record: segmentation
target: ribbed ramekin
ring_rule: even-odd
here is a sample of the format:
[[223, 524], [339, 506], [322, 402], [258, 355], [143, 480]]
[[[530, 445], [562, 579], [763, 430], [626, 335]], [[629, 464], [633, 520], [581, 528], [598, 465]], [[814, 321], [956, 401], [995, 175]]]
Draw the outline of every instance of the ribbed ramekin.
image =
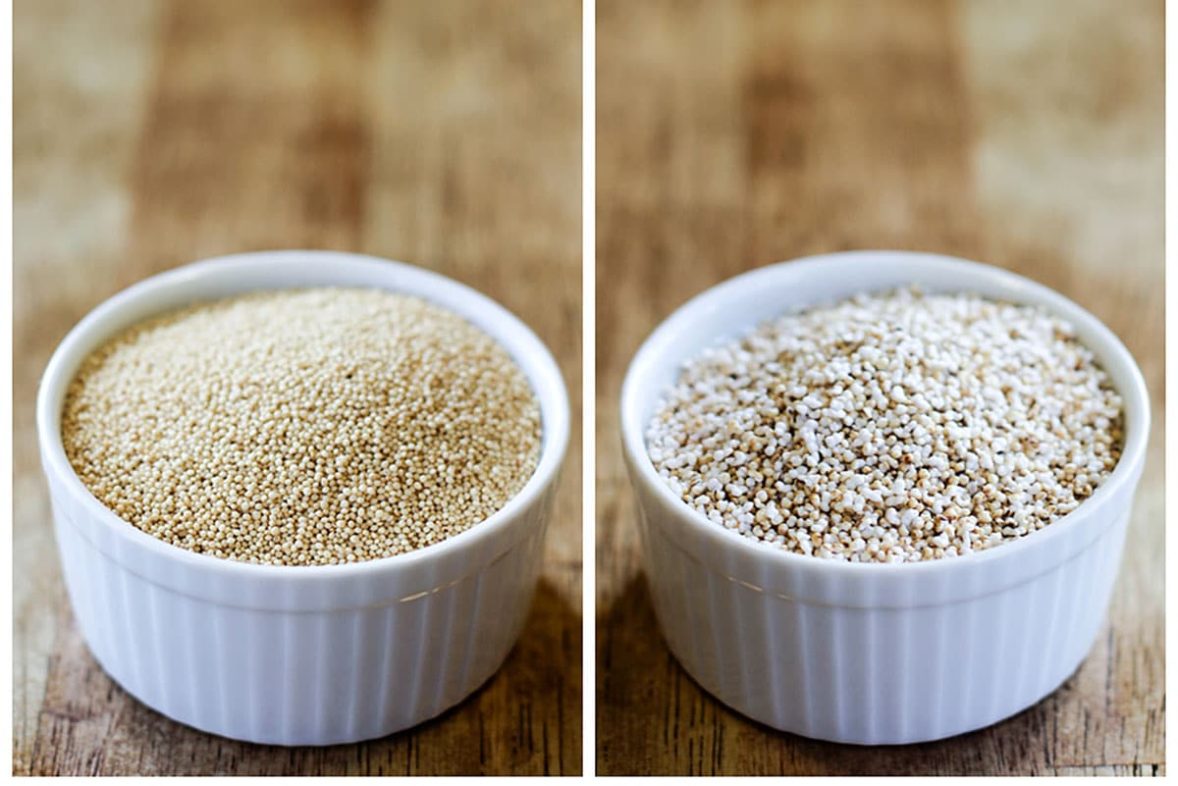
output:
[[[241, 740], [286, 745], [343, 743], [382, 736], [429, 719], [465, 698], [497, 670], [520, 633], [533, 596], [555, 483], [569, 437], [568, 399], [558, 367], [545, 346], [524, 324], [492, 300], [457, 282], [406, 264], [335, 252], [282, 251], [228, 256], [181, 267], [138, 283], [95, 308], [64, 338], [44, 372], [37, 403], [38, 435], [54, 513], [55, 533], [68, 592], [78, 625], [98, 663], [131, 694], [160, 713], [198, 729]], [[192, 303], [249, 291], [309, 286], [364, 286], [418, 295], [460, 314], [500, 342], [525, 372], [541, 405], [542, 445], [537, 469], [520, 493], [492, 517], [463, 533], [426, 548], [385, 559], [347, 565], [303, 567], [246, 564], [193, 553], [147, 535], [106, 509], [83, 485], [64, 456], [59, 419], [67, 386], [85, 356], [110, 336], [149, 316]]]
[[[633, 358], [620, 395], [624, 451], [639, 503], [641, 540], [656, 614], [671, 650], [695, 680], [727, 705], [769, 726], [814, 738], [858, 744], [897, 744], [933, 740], [987, 726], [1030, 706], [1057, 688], [1079, 665], [1091, 647], [1106, 610], [1118, 568], [1133, 496], [1143, 468], [1149, 422], [1148, 395], [1139, 369], [1120, 341], [1091, 314], [1045, 286], [990, 266], [930, 254], [873, 251], [835, 254], [768, 266], [731, 279], [689, 301], [656, 329]], [[646, 451], [644, 428], [684, 362], [703, 348], [745, 332], [759, 322], [800, 306], [915, 282], [928, 291], [969, 291], [1014, 302], [1040, 305], [1075, 325], [1081, 340], [1092, 349], [1124, 398], [1127, 428], [1124, 454], [1111, 476], [1071, 514], [1020, 540], [962, 557], [910, 564], [851, 564], [798, 555], [760, 544], [712, 523], [679, 499], [656, 473]]]

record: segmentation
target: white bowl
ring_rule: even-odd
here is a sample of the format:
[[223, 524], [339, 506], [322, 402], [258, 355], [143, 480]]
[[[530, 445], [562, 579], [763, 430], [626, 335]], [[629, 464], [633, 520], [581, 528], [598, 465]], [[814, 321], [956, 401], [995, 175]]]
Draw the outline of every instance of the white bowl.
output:
[[[656, 613], [671, 650], [698, 683], [733, 709], [773, 727], [818, 739], [863, 744], [897, 744], [937, 739], [983, 727], [1019, 712], [1052, 692], [1076, 669], [1091, 647], [1105, 612], [1117, 572], [1133, 495], [1142, 471], [1149, 423], [1148, 397], [1140, 371], [1120, 341], [1094, 317], [1064, 297], [1029, 280], [986, 265], [921, 253], [871, 251], [833, 254], [764, 267], [722, 283], [683, 305], [653, 332], [632, 361], [622, 389], [621, 417], [625, 456], [639, 500], [641, 540]], [[1040, 305], [1071, 322], [1100, 361], [1124, 399], [1127, 432], [1124, 453], [1111, 476], [1071, 514], [1022, 539], [965, 556], [921, 563], [864, 564], [829, 561], [769, 547], [713, 524], [678, 498], [656, 473], [646, 451], [644, 433], [655, 408], [685, 362], [704, 347], [741, 334], [763, 320], [806, 305], [916, 282], [929, 291], [968, 291], [1016, 302]]]
[[[56, 537], [70, 600], [80, 629], [99, 664], [130, 693], [164, 715], [202, 730], [246, 741], [290, 745], [343, 743], [387, 735], [431, 718], [465, 698], [497, 670], [521, 631], [535, 587], [557, 474], [566, 449], [569, 426], [568, 399], [558, 367], [541, 341], [507, 310], [472, 289], [434, 273], [400, 263], [335, 252], [285, 251], [233, 255], [177, 268], [134, 285], [95, 308], [66, 336], [45, 369], [37, 401], [38, 435], [54, 513]], [[538, 467], [523, 489], [501, 510], [469, 530], [427, 548], [380, 560], [335, 566], [267, 566], [230, 561], [190, 552], [145, 534], [104, 507], [79, 480], [66, 458], [59, 433], [64, 393], [82, 360], [109, 337], [149, 316], [189, 304], [253, 290], [331, 285], [374, 287], [418, 295], [460, 314], [500, 342], [524, 370], [540, 403], [543, 435]]]

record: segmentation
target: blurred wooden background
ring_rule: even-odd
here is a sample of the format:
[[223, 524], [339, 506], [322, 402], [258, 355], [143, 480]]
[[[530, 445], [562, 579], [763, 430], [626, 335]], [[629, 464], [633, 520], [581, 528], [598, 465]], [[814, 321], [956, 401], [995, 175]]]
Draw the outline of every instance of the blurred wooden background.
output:
[[[1056, 0], [1052, 2], [921, 0], [651, 1], [598, 0], [597, 274], [598, 475], [597, 626], [597, 772], [726, 774], [923, 773], [1164, 773], [1163, 293], [1163, 5], [1161, 0]], [[1061, 690], [1035, 707], [996, 727], [943, 742], [903, 748], [849, 748], [778, 733], [744, 719], [701, 692], [671, 656], [658, 635], [640, 565], [632, 499], [620, 457], [615, 401], [625, 367], [644, 335], [688, 297], [747, 268], [807, 254], [864, 247], [911, 248], [950, 253], [1006, 266], [1063, 292], [1095, 313], [1119, 334], [1141, 364], [1154, 402], [1154, 435], [1107, 628], [1081, 669]]]
[[18, 0], [15, 9], [14, 145], [15, 237], [14, 769], [17, 773], [122, 774], [192, 773], [251, 774], [577, 773], [581, 763], [581, 472], [579, 430], [574, 428], [540, 588], [528, 626], [504, 668], [478, 693], [457, 708], [418, 729], [366, 744], [319, 749], [265, 748], [204, 735], [163, 718], [127, 696], [97, 667], [78, 636], [61, 582], [34, 434], [33, 405], [37, 380], [55, 344], [74, 323], [101, 300], [142, 277], [188, 261], [228, 252], [286, 247], [343, 249], [371, 253], [431, 267], [488, 293], [524, 319], [554, 349], [579, 414], [580, 368], [580, 6], [575, 0], [539, 0], [509, 9], [493, 1], [383, 2], [294, 0], [117, 2]]

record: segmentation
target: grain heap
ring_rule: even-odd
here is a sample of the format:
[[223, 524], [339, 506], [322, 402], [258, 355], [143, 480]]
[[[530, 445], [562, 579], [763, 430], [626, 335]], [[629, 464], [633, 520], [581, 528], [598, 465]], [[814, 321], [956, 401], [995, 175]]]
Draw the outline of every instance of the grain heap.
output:
[[540, 438], [540, 410], [524, 374], [499, 344], [457, 315], [415, 298], [377, 290], [321, 288], [265, 292], [199, 305], [137, 325], [88, 356], [66, 395], [62, 434], [67, 456], [85, 485], [105, 505], [138, 528], [170, 544], [218, 557], [265, 564], [320, 565], [377, 559], [424, 547], [466, 530], [501, 508], [526, 483], [537, 463]]
[[1069, 325], [1036, 308], [991, 301], [967, 294], [925, 295], [912, 288], [850, 300], [769, 321], [738, 341], [705, 351], [687, 365], [648, 426], [648, 452], [658, 472], [681, 498], [713, 522], [760, 541], [800, 554], [859, 562], [906, 562], [961, 555], [1023, 537], [1071, 511], [1109, 475], [1120, 457], [1123, 425], [1121, 399]]

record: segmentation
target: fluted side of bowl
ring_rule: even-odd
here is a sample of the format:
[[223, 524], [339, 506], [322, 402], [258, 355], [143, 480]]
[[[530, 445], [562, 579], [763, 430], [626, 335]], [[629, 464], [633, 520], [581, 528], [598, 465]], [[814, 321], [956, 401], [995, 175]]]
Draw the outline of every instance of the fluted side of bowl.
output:
[[472, 693], [499, 668], [522, 630], [537, 578], [552, 495], [547, 492], [519, 515], [523, 537], [498, 554], [470, 553], [455, 579], [366, 605], [300, 610], [281, 603], [275, 608], [244, 606], [195, 596], [154, 581], [95, 546], [84, 533], [93, 523], [86, 510], [55, 495], [55, 532], [75, 620], [96, 659], [114, 680], [139, 700], [172, 719], [201, 730], [251, 742], [286, 745], [326, 745], [380, 737], [434, 717]]

